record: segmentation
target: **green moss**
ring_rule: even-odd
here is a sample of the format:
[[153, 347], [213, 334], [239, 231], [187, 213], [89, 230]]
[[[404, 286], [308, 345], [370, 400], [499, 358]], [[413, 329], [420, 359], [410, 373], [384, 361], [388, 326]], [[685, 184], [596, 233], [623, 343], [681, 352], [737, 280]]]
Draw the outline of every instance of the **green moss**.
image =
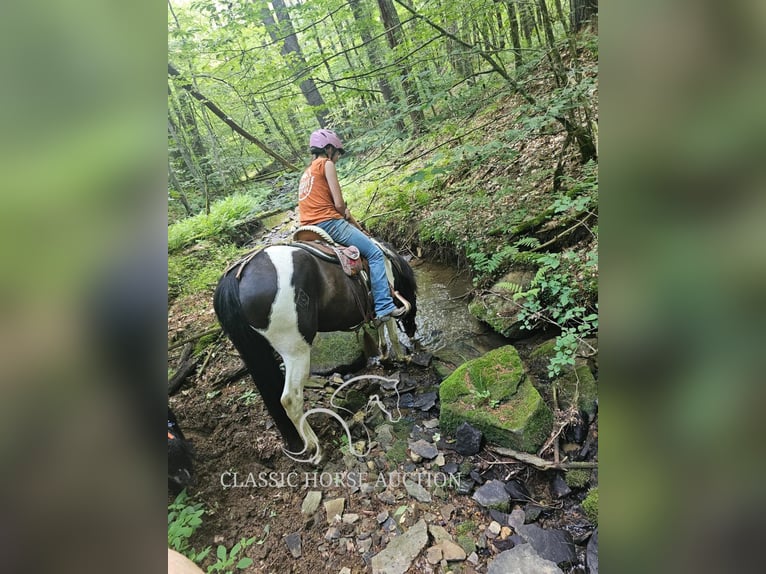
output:
[[515, 348], [510, 345], [493, 350], [481, 357], [462, 364], [440, 385], [440, 400], [444, 403], [459, 399], [479, 407], [482, 403], [505, 400], [514, 394], [525, 376], [525, 372], [518, 353]]
[[404, 462], [407, 458], [407, 448], [405, 443], [401, 441], [395, 441], [391, 446], [386, 453], [386, 458], [389, 462], [396, 463]]
[[469, 555], [473, 552], [476, 552], [477, 548], [475, 543], [472, 537], [467, 535], [461, 535], [456, 538], [457, 544], [464, 550], [467, 555]]
[[598, 524], [598, 508], [599, 504], [598, 487], [595, 487], [591, 489], [581, 505], [590, 522], [597, 526]]
[[529, 452], [537, 450], [548, 436], [552, 427], [552, 414], [526, 373], [516, 350], [511, 346], [506, 346], [486, 354], [482, 357], [464, 364], [442, 383], [440, 389], [441, 408], [440, 417], [441, 430], [453, 433], [464, 420], [483, 431], [487, 441]]
[[568, 485], [572, 488], [583, 488], [587, 484], [590, 479], [591, 474], [590, 470], [580, 469], [569, 470], [565, 475], [565, 480]]
[[456, 533], [459, 537], [461, 535], [472, 534], [476, 532], [477, 526], [474, 521], [468, 520], [461, 523], [457, 525], [456, 529]]

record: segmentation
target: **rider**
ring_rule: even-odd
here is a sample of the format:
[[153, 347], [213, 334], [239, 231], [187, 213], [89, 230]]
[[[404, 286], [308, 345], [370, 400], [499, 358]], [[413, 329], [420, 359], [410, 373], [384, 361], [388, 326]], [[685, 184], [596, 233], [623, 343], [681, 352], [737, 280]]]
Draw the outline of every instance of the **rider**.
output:
[[385, 269], [384, 256], [381, 250], [362, 230], [345, 203], [338, 179], [335, 164], [344, 152], [343, 145], [335, 132], [327, 129], [320, 129], [311, 134], [309, 144], [313, 159], [301, 178], [299, 186], [299, 201], [300, 225], [315, 225], [323, 229], [339, 244], [356, 246], [369, 263], [376, 319], [383, 322], [391, 317], [401, 317], [406, 311], [406, 307], [396, 307], [391, 296]]

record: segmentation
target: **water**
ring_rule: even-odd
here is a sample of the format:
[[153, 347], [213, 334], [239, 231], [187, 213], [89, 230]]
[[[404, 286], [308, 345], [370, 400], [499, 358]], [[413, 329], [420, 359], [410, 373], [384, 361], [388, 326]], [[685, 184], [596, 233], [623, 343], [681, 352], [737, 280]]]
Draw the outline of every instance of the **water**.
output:
[[416, 318], [417, 327], [416, 342], [427, 351], [434, 353], [445, 350], [477, 354], [473, 350], [481, 354], [510, 343], [509, 341], [493, 331], [470, 314], [468, 310], [469, 296], [473, 287], [470, 277], [467, 273], [457, 273], [454, 268], [441, 264], [430, 262], [425, 262], [414, 268], [418, 286], [418, 310]]

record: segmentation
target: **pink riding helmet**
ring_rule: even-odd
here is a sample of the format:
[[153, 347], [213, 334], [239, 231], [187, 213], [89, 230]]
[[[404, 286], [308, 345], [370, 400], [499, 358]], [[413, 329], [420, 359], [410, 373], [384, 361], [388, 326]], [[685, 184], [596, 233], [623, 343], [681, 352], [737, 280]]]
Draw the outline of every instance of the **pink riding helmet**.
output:
[[334, 131], [326, 129], [320, 129], [312, 133], [310, 137], [309, 146], [324, 149], [326, 145], [330, 144], [343, 153], [343, 145], [340, 139]]

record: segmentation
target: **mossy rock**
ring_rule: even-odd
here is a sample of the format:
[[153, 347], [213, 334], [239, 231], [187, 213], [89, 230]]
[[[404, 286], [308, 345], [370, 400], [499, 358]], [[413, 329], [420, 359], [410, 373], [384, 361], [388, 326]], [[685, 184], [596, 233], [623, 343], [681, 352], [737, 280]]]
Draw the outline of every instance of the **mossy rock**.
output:
[[452, 434], [460, 424], [466, 421], [482, 431], [489, 442], [528, 452], [535, 452], [543, 443], [552, 430], [552, 413], [532, 384], [514, 346], [505, 346], [490, 352], [479, 358], [463, 364], [440, 385], [441, 412], [440, 417], [440, 429]]
[[364, 352], [361, 341], [354, 332], [335, 332], [331, 333], [318, 333], [314, 340], [311, 350], [311, 372], [316, 374], [325, 375], [337, 372], [343, 374], [362, 368], [365, 364]]
[[[596, 381], [588, 365], [583, 361], [578, 361], [574, 369], [568, 369], [553, 381], [558, 386], [558, 400], [560, 409], [566, 409], [571, 405], [576, 393], [578, 396], [577, 408], [587, 414], [590, 421], [594, 418], [597, 411], [598, 390]], [[556, 354], [555, 345], [555, 339], [539, 345], [530, 355], [530, 361], [544, 361], [546, 365], [551, 357]]]
[[[480, 320], [488, 324], [494, 330], [509, 339], [521, 339], [529, 336], [531, 331], [524, 329], [524, 323], [519, 316], [520, 310], [518, 303], [513, 301], [510, 296], [511, 292], [506, 289], [492, 287], [489, 292], [478, 297], [470, 303], [468, 308], [470, 313]], [[507, 274], [496, 283], [508, 283], [517, 285], [524, 290], [528, 289], [535, 274], [528, 271], [512, 271]]]

